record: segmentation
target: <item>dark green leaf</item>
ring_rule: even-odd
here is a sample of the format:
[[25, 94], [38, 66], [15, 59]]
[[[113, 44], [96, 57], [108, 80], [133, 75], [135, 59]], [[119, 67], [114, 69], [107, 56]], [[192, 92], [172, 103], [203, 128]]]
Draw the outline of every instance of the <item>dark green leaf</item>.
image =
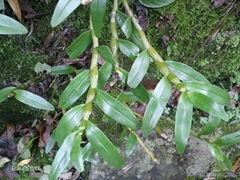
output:
[[205, 95], [202, 94], [197, 92], [191, 92], [188, 94], [189, 100], [190, 98], [191, 103], [201, 110], [211, 114], [222, 119], [226, 121], [228, 121], [229, 118], [224, 109], [224, 106], [218, 104], [214, 101]]
[[107, 62], [105, 62], [100, 69], [99, 72], [98, 87], [99, 89], [103, 89], [104, 87], [104, 86], [111, 76], [112, 72], [113, 65]]
[[175, 120], [175, 138], [177, 151], [182, 154], [185, 150], [188, 138], [190, 134], [191, 128], [192, 117], [193, 111], [193, 106], [189, 101], [186, 95], [184, 94], [182, 94], [180, 98], [178, 103], [176, 115]]
[[83, 157], [82, 150], [80, 146], [81, 140], [81, 136], [77, 135], [76, 135], [73, 142], [72, 149], [70, 154], [70, 158], [72, 163], [74, 166], [78, 171], [79, 172], [83, 172], [84, 170], [84, 164], [83, 164], [84, 162]]
[[55, 130], [55, 139], [57, 140], [58, 144], [59, 145], [63, 144], [62, 143], [65, 139], [72, 131], [75, 127], [79, 126], [83, 116], [83, 105], [78, 105], [67, 111], [60, 120], [58, 124], [56, 129]]
[[95, 0], [91, 3], [90, 10], [92, 20], [93, 28], [94, 31], [96, 36], [99, 37], [100, 37], [102, 27], [104, 23], [105, 22], [103, 22], [106, 10], [106, 0]]
[[232, 133], [221, 137], [214, 141], [214, 145], [215, 144], [219, 146], [228, 146], [233, 145], [239, 143], [240, 143], [240, 131], [239, 131]]
[[[123, 93], [122, 91], [118, 97], [118, 100], [123, 103], [127, 103], [133, 101], [137, 101], [142, 100], [137, 97], [131, 92], [129, 92], [123, 91]], [[139, 92], [138, 92], [139, 94], [141, 93]]]
[[138, 56], [134, 62], [128, 75], [128, 78], [127, 83], [131, 88], [135, 88], [140, 84], [146, 73], [148, 69], [150, 61], [150, 58], [147, 52], [148, 51], [143, 51], [142, 53], [138, 55]]
[[206, 123], [198, 134], [199, 136], [203, 135], [207, 135], [213, 133], [216, 129], [220, 123], [220, 118], [218, 117], [216, 117], [212, 115], [209, 116], [209, 121]]
[[203, 94], [207, 96], [219, 104], [225, 105], [228, 106], [230, 102], [230, 98], [229, 94], [219, 87], [216, 86], [209, 83], [203, 82], [199, 82], [185, 81], [184, 83], [183, 81], [184, 88], [185, 86], [187, 90], [191, 92], [198, 92]]
[[60, 65], [58, 66], [53, 66], [51, 70], [53, 75], [61, 75], [70, 74], [74, 72], [75, 70], [75, 68], [71, 66], [65, 65]]
[[17, 21], [5, 15], [1, 14], [0, 15], [0, 34], [24, 34], [28, 33], [28, 30], [21, 24]]
[[166, 6], [175, 1], [173, 0], [139, 0], [144, 6], [152, 8], [158, 8]]
[[74, 40], [72, 44], [67, 48], [67, 53], [70, 58], [71, 59], [75, 59], [81, 55], [82, 55], [82, 54], [87, 48], [91, 42], [92, 40], [91, 36], [91, 32], [89, 31], [85, 31], [87, 32], [84, 32]]
[[[136, 28], [134, 27], [136, 26], [132, 26], [132, 31], [131, 35], [130, 40], [136, 44], [137, 46], [143, 50], [145, 49], [145, 48], [140, 37], [138, 32]], [[117, 12], [116, 20], [119, 26], [122, 28], [123, 25], [126, 20], [127, 20], [128, 16], [120, 11]]]
[[81, 0], [59, 0], [53, 14], [51, 21], [51, 25], [52, 27], [56, 27], [58, 25], [68, 17], [81, 3]]
[[15, 93], [15, 98], [19, 101], [23, 103], [33, 107], [36, 108], [44, 110], [54, 111], [54, 109], [53, 105], [52, 105], [44, 99], [41, 97], [30, 92], [23, 90], [16, 90]]
[[126, 37], [129, 38], [131, 36], [132, 32], [132, 26], [131, 17], [128, 17], [123, 24], [121, 28]]
[[17, 88], [15, 87], [7, 87], [5, 88], [0, 90], [0, 103], [6, 100], [9, 96], [9, 94], [10, 94]]
[[203, 75], [198, 72], [187, 65], [185, 64], [173, 61], [166, 61], [167, 64], [172, 73], [174, 73], [177, 77], [183, 81], [196, 81], [209, 82]]
[[110, 63], [114, 65], [116, 64], [116, 61], [111, 51], [107, 46], [103, 45], [99, 46], [98, 45], [97, 49], [100, 54], [103, 58], [105, 60]]
[[153, 93], [152, 97], [151, 97], [144, 115], [142, 127], [141, 129], [144, 136], [148, 136], [156, 125], [162, 114], [171, 94], [171, 84], [168, 80], [167, 77], [163, 77], [156, 87]]
[[63, 93], [61, 94], [59, 102], [59, 106], [63, 108], [67, 108], [71, 106], [74, 103], [85, 93], [88, 88], [90, 84], [90, 74], [89, 70], [85, 70], [76, 76], [68, 85], [65, 89]]
[[214, 144], [208, 144], [209, 149], [214, 158], [218, 160], [219, 161], [223, 161], [223, 153], [219, 146], [218, 146]]
[[120, 39], [118, 40], [119, 44], [119, 48], [122, 53], [128, 57], [132, 59], [135, 59], [139, 53], [139, 49], [136, 45], [131, 42], [127, 40]]
[[52, 180], [57, 180], [58, 177], [63, 171], [67, 166], [70, 161], [70, 155], [73, 145], [75, 137], [77, 134], [77, 132], [73, 132], [75, 133], [70, 134], [64, 141], [57, 153], [52, 164], [51, 170], [49, 175], [49, 179]]
[[124, 165], [124, 160], [123, 158], [117, 150], [116, 148], [105, 135], [103, 132], [90, 122], [88, 122], [87, 127], [87, 132], [86, 130], [87, 137], [94, 149], [111, 165], [116, 168], [122, 168]]
[[135, 130], [138, 128], [139, 124], [139, 123], [134, 114], [125, 106], [122, 103], [115, 99], [114, 98], [103, 91], [99, 89], [97, 89], [97, 93], [96, 102], [98, 106], [103, 112], [116, 121], [121, 124], [127, 127]]
[[126, 145], [126, 147], [125, 152], [127, 156], [131, 155], [134, 149], [137, 144], [137, 139], [135, 135], [131, 133], [129, 136], [128, 141]]
[[149, 94], [148, 92], [142, 84], [139, 84], [136, 88], [132, 89], [131, 90], [135, 96], [141, 100], [141, 101], [145, 102], [149, 101], [150, 97], [149, 98]]

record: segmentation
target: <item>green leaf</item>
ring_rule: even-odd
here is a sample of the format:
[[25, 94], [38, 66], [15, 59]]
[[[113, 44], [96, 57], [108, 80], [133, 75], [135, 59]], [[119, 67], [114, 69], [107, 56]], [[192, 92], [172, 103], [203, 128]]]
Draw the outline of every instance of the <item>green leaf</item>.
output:
[[142, 53], [138, 55], [138, 56], [134, 62], [128, 75], [128, 78], [127, 83], [131, 88], [135, 88], [140, 84], [146, 73], [148, 69], [150, 61], [150, 58], [147, 52], [148, 51], [143, 51]]
[[116, 64], [116, 61], [111, 51], [108, 47], [109, 46], [102, 45], [100, 46], [98, 46], [97, 49], [100, 54], [104, 60], [105, 60], [110, 63], [114, 65]]
[[0, 103], [6, 100], [9, 96], [9, 94], [10, 94], [17, 88], [15, 87], [7, 87], [5, 88], [0, 90]]
[[139, 0], [141, 4], [142, 3], [144, 6], [151, 8], [158, 8], [166, 6], [175, 1], [173, 0]]
[[53, 134], [48, 138], [48, 140], [45, 148], [45, 152], [48, 153], [51, 151], [54, 146], [56, 142], [56, 141]]
[[183, 82], [184, 87], [189, 91], [194, 92], [198, 92], [207, 96], [219, 104], [225, 105], [228, 106], [230, 102], [230, 98], [229, 94], [219, 87], [216, 86], [209, 83], [203, 82], [196, 82], [187, 81]]
[[227, 156], [223, 153], [223, 161], [220, 161], [215, 158], [215, 160], [217, 164], [221, 169], [225, 171], [228, 170], [232, 170], [232, 163]]
[[53, 14], [51, 21], [51, 26], [54, 27], [55, 27], [65, 20], [81, 3], [81, 0], [59, 0]]
[[105, 62], [100, 69], [99, 72], [98, 87], [99, 89], [103, 89], [104, 87], [104, 86], [111, 76], [112, 72], [113, 65], [107, 62]]
[[190, 92], [188, 95], [189, 98], [192, 104], [194, 105], [198, 108], [205, 112], [209, 113], [226, 121], [228, 121], [229, 118], [224, 109], [224, 106], [220, 105], [205, 95], [202, 94], [197, 92]]
[[95, 125], [90, 122], [88, 122], [86, 131], [87, 137], [89, 141], [95, 150], [112, 166], [116, 168], [122, 168], [124, 165], [124, 160], [120, 153], [118, 152], [116, 148], [111, 142], [100, 129], [98, 129]]
[[92, 143], [87, 143], [89, 144], [85, 145], [82, 151], [83, 155], [83, 160], [86, 161], [93, 163], [97, 163], [98, 161], [94, 155], [94, 149], [92, 145], [90, 144]]
[[148, 136], [156, 125], [162, 114], [171, 94], [171, 84], [168, 80], [167, 77], [163, 77], [156, 87], [151, 98], [150, 97], [150, 102], [148, 103], [144, 116], [141, 130], [144, 136]]
[[61, 75], [70, 74], [74, 72], [75, 70], [76, 69], [72, 66], [64, 65], [61, 65], [57, 66], [53, 66], [51, 69], [52, 74], [55, 75]]
[[220, 147], [214, 144], [208, 144], [209, 149], [214, 158], [218, 160], [219, 161], [223, 161], [223, 153]]
[[5, 8], [4, 0], [0, 0], [0, 10], [4, 10]]
[[214, 141], [213, 143], [219, 146], [228, 146], [233, 145], [239, 143], [240, 143], [240, 131], [238, 131], [233, 133], [232, 133], [221, 137]]
[[128, 57], [132, 59], [135, 59], [139, 53], [139, 49], [136, 45], [131, 42], [127, 40], [120, 39], [118, 40], [119, 44], [119, 48], [122, 53]]
[[149, 98], [149, 94], [148, 92], [142, 84], [140, 84], [135, 88], [131, 88], [131, 90], [136, 97], [142, 101], [145, 102], [149, 101], [150, 97]]
[[81, 121], [83, 117], [83, 105], [78, 105], [69, 110], [65, 113], [64, 114], [60, 120], [58, 124], [56, 129], [55, 130], [55, 136], [54, 134], [56, 141], [57, 139], [58, 145], [61, 145], [64, 140], [72, 131], [75, 127], [79, 126]]
[[0, 34], [24, 34], [28, 33], [28, 30], [21, 24], [17, 21], [12, 18], [9, 17], [5, 15], [0, 14]]
[[104, 22], [103, 22], [106, 10], [106, 0], [95, 0], [91, 3], [90, 8], [90, 12], [92, 20], [93, 28], [94, 32], [97, 37], [100, 37], [102, 27], [103, 27]]
[[177, 77], [183, 81], [196, 81], [209, 82], [203, 75], [198, 72], [187, 65], [185, 64], [173, 61], [166, 61], [167, 64], [171, 72], [175, 74]]
[[131, 36], [132, 32], [132, 26], [131, 17], [128, 17], [123, 24], [121, 28], [126, 37], [129, 38]]
[[192, 118], [193, 110], [193, 106], [189, 101], [186, 95], [184, 94], [182, 94], [180, 98], [178, 103], [176, 115], [175, 120], [175, 134], [176, 148], [179, 153], [183, 153], [184, 152], [186, 147], [187, 141], [189, 137], [191, 129]]
[[127, 103], [133, 101], [137, 101], [142, 100], [137, 97], [131, 92], [128, 92], [124, 91], [120, 93], [118, 97], [118, 100], [123, 103]]
[[63, 108], [67, 108], [69, 107], [79, 99], [86, 91], [90, 85], [90, 74], [89, 70], [85, 70], [76, 76], [68, 85], [63, 92], [60, 97], [59, 104], [59, 106]]
[[70, 155], [72, 148], [74, 144], [74, 140], [76, 135], [77, 135], [77, 132], [73, 132], [75, 133], [70, 134], [64, 141], [57, 153], [52, 164], [51, 170], [49, 175], [49, 179], [52, 180], [57, 180], [58, 177], [63, 171], [67, 166], [70, 161]]
[[206, 123], [198, 134], [199, 136], [203, 135], [207, 135], [213, 133], [216, 129], [220, 123], [220, 118], [218, 117], [216, 117], [212, 115], [209, 116], [209, 121]]
[[[143, 50], [145, 49], [145, 48], [140, 37], [138, 32], [135, 26], [132, 26], [132, 31], [131, 35], [130, 40], [136, 44], [137, 46]], [[117, 11], [116, 21], [120, 27], [121, 29], [123, 25], [126, 20], [127, 20], [128, 16], [120, 11]]]
[[92, 40], [91, 36], [91, 32], [90, 31], [86, 31], [79, 35], [67, 49], [67, 53], [70, 58], [71, 59], [75, 59], [81, 55], [82, 55], [82, 54], [87, 48], [91, 42]]
[[135, 135], [131, 133], [129, 136], [128, 141], [126, 145], [126, 147], [125, 152], [127, 156], [130, 156], [134, 150], [135, 146], [136, 148], [137, 143], [137, 139]]
[[81, 142], [81, 137], [82, 136], [78, 135], [76, 136], [75, 137], [73, 142], [72, 149], [70, 154], [70, 158], [72, 163], [77, 170], [79, 172], [83, 172], [84, 170], [84, 163], [82, 151], [80, 144]]
[[139, 123], [134, 114], [125, 106], [122, 103], [115, 99], [114, 98], [103, 91], [99, 89], [97, 89], [97, 93], [96, 102], [98, 106], [103, 112], [116, 121], [121, 124], [127, 127], [135, 130], [138, 128], [139, 124]]
[[46, 110], [50, 111], [54, 111], [54, 109], [53, 105], [52, 105], [44, 99], [41, 97], [25, 90], [16, 90], [15, 93], [15, 98], [19, 101], [23, 103], [38, 109]]

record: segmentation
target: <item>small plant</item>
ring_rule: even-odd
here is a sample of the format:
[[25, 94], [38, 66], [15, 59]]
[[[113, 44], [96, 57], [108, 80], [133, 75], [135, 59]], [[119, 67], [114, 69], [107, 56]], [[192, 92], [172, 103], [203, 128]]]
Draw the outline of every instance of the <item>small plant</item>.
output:
[[[123, 0], [120, 2], [113, 0], [113, 10], [112, 8], [110, 27], [112, 36], [110, 45], [100, 45], [98, 40], [101, 36], [101, 32], [103, 27], [107, 0], [93, 0], [93, 2], [81, 0], [59, 0], [52, 17], [51, 24], [54, 28], [62, 22], [80, 5], [90, 3], [89, 30], [80, 34], [66, 50], [68, 55], [73, 61], [82, 54], [92, 43], [92, 56], [90, 69], [77, 71], [71, 66], [57, 66], [52, 69], [54, 75], [67, 74], [77, 72], [77, 74], [66, 87], [59, 98], [58, 108], [63, 112], [63, 115], [47, 144], [46, 148], [46, 152], [50, 152], [56, 142], [60, 147], [54, 159], [49, 177], [51, 180], [56, 179], [67, 166], [71, 162], [76, 169], [81, 173], [84, 169], [84, 161], [91, 161], [93, 152], [98, 152], [108, 164], [116, 168], [122, 168], [124, 165], [124, 159], [117, 149], [107, 137], [92, 121], [93, 104], [97, 105], [104, 113], [107, 116], [124, 126], [130, 133], [127, 149], [128, 154], [138, 141], [154, 161], [158, 162], [151, 151], [146, 147], [141, 139], [135, 132], [140, 129], [145, 137], [149, 136], [156, 127], [170, 97], [174, 85], [181, 94], [178, 104], [175, 119], [175, 136], [176, 148], [179, 153], [184, 152], [191, 129], [193, 109], [197, 108], [209, 114], [209, 120], [198, 133], [192, 132], [194, 136], [208, 143], [209, 148], [217, 163], [224, 169], [231, 169], [232, 165], [227, 156], [222, 152], [221, 147], [232, 145], [240, 142], [240, 131], [220, 137], [213, 141], [204, 136], [213, 133], [218, 126], [220, 120], [228, 121], [229, 118], [224, 109], [230, 102], [230, 97], [224, 90], [212, 84], [201, 74], [187, 65], [174, 61], [164, 61], [157, 51], [151, 45], [129, 6], [128, 0]], [[123, 92], [116, 98], [103, 91], [104, 85], [109, 79], [113, 71], [117, 72], [123, 84], [129, 87], [135, 99], [148, 104], [144, 115], [140, 121], [136, 114], [122, 100]], [[56, 110], [50, 103], [40, 97], [21, 89], [21, 87], [8, 87], [0, 91], [0, 103], [10, 96], [14, 96], [18, 100], [33, 107], [50, 111]], [[154, 62], [158, 70], [162, 73], [163, 77], [158, 84], [152, 94], [147, 91], [141, 84], [151, 62]], [[145, 6], [151, 8], [158, 8], [168, 5], [175, 0], [138, 0]], [[119, 51], [130, 59], [134, 60], [130, 73], [121, 68], [118, 61], [118, 55]], [[73, 106], [86, 92], [86, 99], [84, 104]], [[118, 36], [117, 24], [127, 39], [120, 39]], [[99, 69], [98, 64], [98, 60], [100, 56], [106, 61]], [[119, 5], [123, 5], [127, 14], [118, 10]], [[87, 144], [82, 140], [85, 135], [88, 140]]]

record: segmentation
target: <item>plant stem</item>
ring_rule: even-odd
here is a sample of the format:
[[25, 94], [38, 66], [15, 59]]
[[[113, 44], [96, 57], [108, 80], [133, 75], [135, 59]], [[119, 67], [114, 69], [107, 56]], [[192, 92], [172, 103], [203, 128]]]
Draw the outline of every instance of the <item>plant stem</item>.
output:
[[92, 104], [96, 94], [96, 90], [98, 83], [98, 59], [99, 55], [97, 49], [96, 49], [99, 45], [98, 38], [96, 37], [94, 32], [93, 29], [91, 17], [90, 18], [90, 29], [93, 41], [93, 49], [91, 62], [90, 71], [90, 88], [88, 92], [86, 100], [83, 111], [83, 120], [80, 126], [80, 134], [82, 134], [86, 126], [86, 122], [88, 121], [90, 116], [92, 113]]
[[113, 55], [115, 58], [117, 66], [118, 66], [118, 52], [117, 54], [118, 48], [118, 41], [117, 43], [118, 39], [117, 29], [116, 20], [116, 15], [118, 8], [118, 0], [114, 0], [113, 8], [111, 14], [111, 20], [110, 25], [112, 38], [111, 36], [111, 45], [110, 43], [111, 50], [113, 54]]
[[[144, 32], [138, 22], [138, 21], [133, 14], [133, 13], [128, 4], [128, 2], [127, 0], [123, 0], [123, 3], [128, 15], [131, 17], [132, 21], [138, 32], [143, 44], [145, 48], [153, 59], [157, 67], [163, 75], [167, 76], [170, 81], [174, 84], [177, 85], [181, 82], [178, 78], [178, 77], [171, 73], [167, 65], [164, 61], [163, 59], [155, 49], [155, 48], [152, 47], [147, 38]], [[186, 90], [185, 89], [180, 87], [179, 86], [179, 90], [182, 92]]]

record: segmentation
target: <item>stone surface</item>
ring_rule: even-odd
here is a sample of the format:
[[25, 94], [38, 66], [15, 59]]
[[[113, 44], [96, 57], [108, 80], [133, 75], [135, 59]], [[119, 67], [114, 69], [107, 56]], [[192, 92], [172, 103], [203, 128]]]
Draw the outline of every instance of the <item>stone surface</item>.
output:
[[126, 158], [126, 165], [123, 169], [119, 170], [114, 169], [110, 167], [104, 162], [102, 160], [98, 163], [92, 165], [90, 174], [89, 179], [92, 180], [136, 180], [140, 179], [147, 180], [173, 180], [184, 179], [189, 176], [200, 177], [206, 177], [207, 174], [210, 168], [211, 163], [214, 161], [208, 149], [207, 144], [193, 137], [190, 137], [185, 153], [182, 155], [177, 153], [175, 149], [174, 141], [170, 142], [163, 139], [157, 136], [145, 140], [145, 144], [153, 151], [156, 157], [160, 160], [159, 164], [153, 162], [139, 144], [134, 151], [130, 156]]

